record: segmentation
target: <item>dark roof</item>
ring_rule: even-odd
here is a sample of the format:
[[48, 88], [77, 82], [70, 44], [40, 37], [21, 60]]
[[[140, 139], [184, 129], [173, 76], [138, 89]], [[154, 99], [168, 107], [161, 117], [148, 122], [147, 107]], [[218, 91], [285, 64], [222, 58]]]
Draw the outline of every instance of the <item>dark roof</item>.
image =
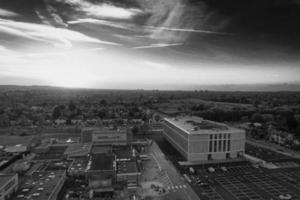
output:
[[4, 185], [6, 185], [7, 181], [8, 181], [14, 176], [16, 175], [14, 174], [5, 174], [1, 175], [0, 173], [0, 188]]
[[91, 153], [96, 154], [100, 154], [109, 153], [111, 151], [111, 147], [109, 146], [97, 146], [93, 145], [91, 151]]
[[90, 170], [97, 170], [102, 171], [109, 170], [113, 170], [114, 168], [115, 155], [110, 153], [108, 154], [93, 154], [91, 158], [91, 161]]
[[121, 149], [123, 150], [116, 150], [112, 151], [116, 154], [117, 159], [128, 159], [132, 158], [132, 153], [130, 149], [123, 149], [125, 150]]
[[137, 165], [138, 164], [134, 161], [127, 161], [123, 162], [118, 162], [117, 167], [117, 174], [132, 173], [138, 173], [139, 171]]

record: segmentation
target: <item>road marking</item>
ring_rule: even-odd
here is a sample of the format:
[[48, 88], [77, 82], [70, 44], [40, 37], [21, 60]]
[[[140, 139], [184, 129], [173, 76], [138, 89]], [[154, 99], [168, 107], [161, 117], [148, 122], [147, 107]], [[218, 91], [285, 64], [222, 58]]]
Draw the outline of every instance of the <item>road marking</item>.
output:
[[174, 185], [169, 176], [167, 172], [165, 173], [167, 177], [168, 178], [170, 183], [171, 183], [172, 187]]
[[152, 156], [157, 164], [158, 166], [160, 171], [162, 171], [162, 169], [157, 159], [154, 154], [149, 154], [151, 155], [152, 155]]
[[188, 186], [184, 185], [182, 186], [185, 188]]

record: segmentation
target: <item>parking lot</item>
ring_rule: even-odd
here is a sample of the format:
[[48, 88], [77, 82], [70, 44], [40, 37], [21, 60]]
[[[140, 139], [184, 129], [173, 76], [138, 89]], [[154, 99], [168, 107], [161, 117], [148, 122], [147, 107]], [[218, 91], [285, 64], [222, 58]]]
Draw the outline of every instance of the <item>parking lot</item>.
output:
[[[162, 150], [166, 156], [178, 169], [182, 174], [186, 174], [190, 180], [188, 182], [201, 200], [224, 200], [228, 199], [233, 200], [271, 200], [280, 199], [279, 196], [289, 194], [293, 200], [300, 200], [300, 169], [298, 160], [294, 160], [287, 156], [279, 154], [263, 148], [257, 148], [252, 145], [247, 145], [247, 152], [257, 155], [262, 159], [272, 162], [281, 166], [279, 169], [266, 169], [250, 163], [246, 161], [231, 163], [216, 164], [191, 166], [194, 172], [190, 171], [189, 167], [185, 167], [179, 166], [178, 161], [181, 161], [182, 157], [171, 145], [167, 144], [167, 141], [161, 141], [157, 143], [164, 148]], [[214, 168], [214, 172], [208, 172], [210, 167]]]

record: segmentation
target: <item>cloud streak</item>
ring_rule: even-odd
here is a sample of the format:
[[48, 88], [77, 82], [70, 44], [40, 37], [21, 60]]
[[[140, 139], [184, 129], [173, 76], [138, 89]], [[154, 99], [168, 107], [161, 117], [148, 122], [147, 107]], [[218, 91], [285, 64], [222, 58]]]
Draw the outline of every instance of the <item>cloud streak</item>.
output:
[[182, 43], [156, 43], [154, 44], [147, 45], [145, 46], [141, 46], [133, 47], [133, 49], [143, 49], [158, 48], [168, 47], [175, 46], [179, 46], [184, 44]]
[[18, 14], [14, 12], [0, 8], [0, 16], [7, 17], [11, 17], [18, 16]]
[[119, 44], [102, 40], [88, 36], [82, 33], [63, 28], [58, 28], [47, 25], [37, 24], [34, 23], [18, 22], [10, 20], [0, 20], [0, 33], [5, 33], [9, 35], [12, 35], [38, 41], [45, 42], [49, 43], [55, 46], [67, 48], [71, 48], [73, 46], [73, 42], [83, 42], [103, 44], [110, 45], [119, 45]]
[[94, 24], [107, 26], [120, 29], [126, 29], [126, 30], [130, 29], [130, 26], [123, 23], [121, 23], [111, 22], [107, 20], [103, 20], [90, 18], [82, 18], [84, 19], [79, 19], [66, 22], [69, 24], [76, 24], [89, 23]]
[[136, 15], [141, 13], [142, 11], [138, 9], [134, 8], [125, 8], [119, 7], [109, 4], [104, 3], [100, 4], [95, 4], [88, 2], [84, 0], [66, 0], [67, 3], [73, 6], [75, 6], [78, 11], [81, 11], [86, 13], [87, 15], [92, 16], [103, 18], [127, 19], [130, 19]]

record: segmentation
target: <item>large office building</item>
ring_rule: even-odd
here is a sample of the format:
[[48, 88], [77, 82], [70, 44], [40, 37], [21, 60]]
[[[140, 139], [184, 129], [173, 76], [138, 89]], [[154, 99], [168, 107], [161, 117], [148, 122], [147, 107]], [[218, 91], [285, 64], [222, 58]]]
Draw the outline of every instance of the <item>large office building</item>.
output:
[[164, 130], [164, 137], [185, 157], [187, 161], [191, 162], [200, 161], [219, 160], [223, 160], [235, 158], [242, 156], [244, 154], [245, 142], [245, 134], [244, 130], [237, 129], [223, 124], [211, 121], [205, 120], [201, 118], [192, 116], [180, 116], [182, 117], [170, 118], [164, 118], [163, 122]]

